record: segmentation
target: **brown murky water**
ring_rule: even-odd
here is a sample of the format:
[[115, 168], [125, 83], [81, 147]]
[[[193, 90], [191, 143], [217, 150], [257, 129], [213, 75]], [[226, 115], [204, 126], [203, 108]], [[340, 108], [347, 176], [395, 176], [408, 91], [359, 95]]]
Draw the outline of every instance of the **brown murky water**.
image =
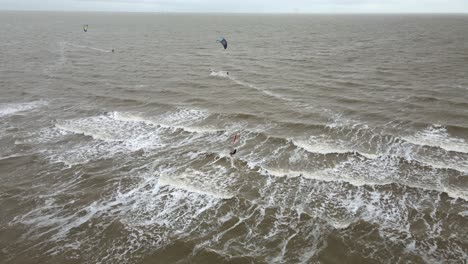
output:
[[[320, 16], [58, 13], [3, 13], [0, 17], [0, 246], [0, 262], [7, 263], [464, 263], [468, 252], [468, 16]], [[215, 39], [223, 35], [230, 43], [225, 51]], [[232, 160], [227, 153], [235, 147], [238, 151]], [[235, 146], [230, 143], [236, 132], [240, 137]], [[87, 34], [82, 29], [83, 23], [90, 25]]]

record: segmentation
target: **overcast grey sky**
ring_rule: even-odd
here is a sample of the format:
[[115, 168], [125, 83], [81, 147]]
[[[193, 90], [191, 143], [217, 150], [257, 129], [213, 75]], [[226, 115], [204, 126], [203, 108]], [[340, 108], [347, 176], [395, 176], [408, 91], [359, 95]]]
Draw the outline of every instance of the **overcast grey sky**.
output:
[[242, 12], [265, 13], [468, 13], [468, 0], [0, 0], [0, 10], [57, 10], [80, 11], [113, 11], [136, 12]]

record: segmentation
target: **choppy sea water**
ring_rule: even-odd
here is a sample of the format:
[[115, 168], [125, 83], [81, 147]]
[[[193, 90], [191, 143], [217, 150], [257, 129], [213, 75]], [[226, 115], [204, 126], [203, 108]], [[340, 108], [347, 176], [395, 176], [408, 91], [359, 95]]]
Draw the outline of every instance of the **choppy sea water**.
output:
[[[465, 263], [468, 255], [468, 16], [428, 16], [227, 15], [71, 13], [22, 13], [2, 12], [0, 19], [0, 257], [2, 263]], [[230, 43], [225, 51], [215, 39], [223, 35]], [[233, 147], [231, 138], [237, 133], [240, 139]], [[238, 150], [233, 159], [228, 154], [234, 147]], [[88, 33], [82, 31], [82, 24], [89, 24]]]

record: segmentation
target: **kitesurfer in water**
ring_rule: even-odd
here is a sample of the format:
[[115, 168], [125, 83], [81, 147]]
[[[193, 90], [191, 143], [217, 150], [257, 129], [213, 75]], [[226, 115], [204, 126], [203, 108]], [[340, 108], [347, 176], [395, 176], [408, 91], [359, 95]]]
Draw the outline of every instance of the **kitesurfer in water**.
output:
[[238, 149], [233, 149], [229, 154], [231, 155], [229, 156], [234, 156], [236, 154], [237, 150]]
[[[238, 137], [237, 133], [236, 135], [235, 133], [232, 143], [233, 145], [236, 144]], [[232, 158], [235, 154], [236, 154], [237, 150], [235, 147], [230, 153], [229, 153]]]

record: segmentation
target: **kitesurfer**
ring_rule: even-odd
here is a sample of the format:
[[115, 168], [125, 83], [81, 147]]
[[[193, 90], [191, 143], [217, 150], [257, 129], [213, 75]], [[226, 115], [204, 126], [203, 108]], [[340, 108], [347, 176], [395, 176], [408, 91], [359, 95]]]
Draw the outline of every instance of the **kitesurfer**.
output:
[[217, 39], [217, 43], [218, 42], [225, 48], [223, 49], [227, 49], [228, 44], [225, 38], [224, 37], [220, 37]]
[[[232, 144], [235, 145], [237, 141], [238, 137], [237, 132], [234, 136], [233, 141], [232, 139]], [[235, 155], [237, 151], [237, 149], [235, 148], [229, 153], [231, 157]]]

